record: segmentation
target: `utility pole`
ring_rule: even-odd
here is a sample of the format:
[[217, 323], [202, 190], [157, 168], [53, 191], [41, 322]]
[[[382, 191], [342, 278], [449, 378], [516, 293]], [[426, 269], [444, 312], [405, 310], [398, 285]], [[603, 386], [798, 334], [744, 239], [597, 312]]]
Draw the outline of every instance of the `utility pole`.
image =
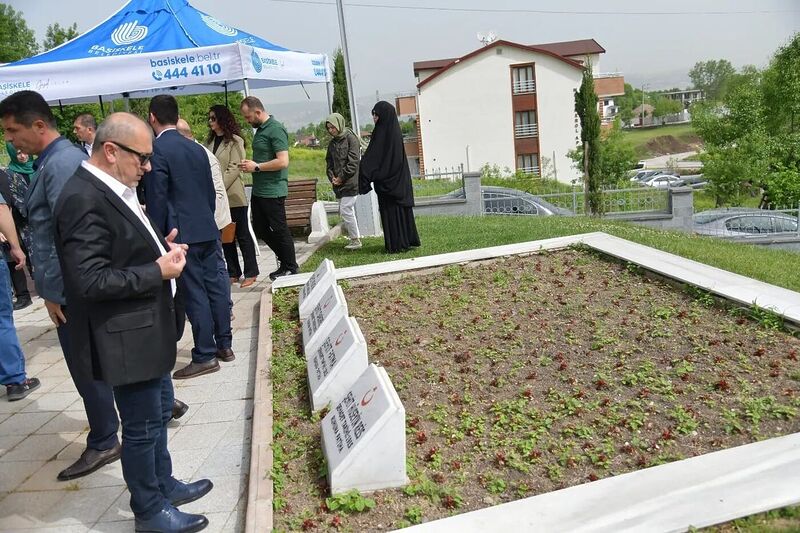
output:
[[642, 102], [640, 116], [641, 116], [640, 121], [640, 126], [643, 127], [644, 125], [645, 107], [644, 109], [645, 101], [645, 87], [648, 87], [648, 84], [643, 83], [642, 86]]
[[[369, 194], [357, 196], [356, 205], [356, 217], [359, 231], [362, 236], [378, 236], [383, 235], [377, 203], [377, 196], [373, 190]], [[336, 0], [338, 15], [343, 56], [351, 113], [352, 128], [358, 139], [361, 140], [361, 132], [357, 112], [355, 93], [350, 62], [342, 0]]]

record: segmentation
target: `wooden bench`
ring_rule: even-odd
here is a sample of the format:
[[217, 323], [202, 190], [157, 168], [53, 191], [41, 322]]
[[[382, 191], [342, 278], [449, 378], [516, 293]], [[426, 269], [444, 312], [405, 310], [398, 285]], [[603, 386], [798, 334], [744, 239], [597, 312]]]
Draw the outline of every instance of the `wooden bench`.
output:
[[288, 181], [288, 195], [285, 204], [287, 223], [290, 229], [295, 228], [302, 228], [304, 232], [310, 229], [310, 219], [312, 207], [317, 197], [317, 179], [302, 179]]

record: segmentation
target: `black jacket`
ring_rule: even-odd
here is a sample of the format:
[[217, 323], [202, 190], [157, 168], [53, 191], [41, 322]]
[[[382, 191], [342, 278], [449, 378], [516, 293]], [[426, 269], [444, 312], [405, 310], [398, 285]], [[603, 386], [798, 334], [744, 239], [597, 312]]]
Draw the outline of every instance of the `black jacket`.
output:
[[[140, 220], [115, 193], [86, 169], [80, 167], [63, 188], [55, 209], [56, 226], [55, 240], [62, 271], [69, 315], [67, 323], [73, 363], [72, 374], [77, 379], [99, 379], [113, 386], [140, 382], [161, 377], [173, 368], [176, 360], [176, 327], [175, 308], [170, 283], [161, 279], [160, 269], [155, 261], [161, 255], [157, 245]], [[166, 251], [168, 247], [156, 227], [156, 233]]]

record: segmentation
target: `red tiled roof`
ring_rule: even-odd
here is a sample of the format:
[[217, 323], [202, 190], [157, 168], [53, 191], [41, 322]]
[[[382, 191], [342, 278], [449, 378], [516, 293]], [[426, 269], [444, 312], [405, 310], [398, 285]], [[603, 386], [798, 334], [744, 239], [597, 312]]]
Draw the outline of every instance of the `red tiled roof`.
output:
[[[528, 45], [524, 45], [533, 48], [542, 49], [566, 57], [599, 53], [605, 53], [605, 49], [601, 46], [593, 39], [582, 39], [584, 40], [569, 41]], [[450, 58], [446, 59], [426, 60], [413, 63], [414, 74], [417, 75], [418, 71], [425, 70], [438, 70], [450, 64], [458, 58]]]
[[499, 46], [507, 46], [551, 56], [576, 68], [580, 69], [584, 68], [582, 64], [569, 58], [557, 54], [549, 50], [542, 48], [533, 47], [507, 41], [500, 40], [492, 43], [486, 46], [473, 51], [460, 58], [451, 60], [444, 66], [422, 81], [416, 86], [420, 88], [440, 75], [448, 70], [453, 66], [463, 61], [471, 58], [492, 48]]

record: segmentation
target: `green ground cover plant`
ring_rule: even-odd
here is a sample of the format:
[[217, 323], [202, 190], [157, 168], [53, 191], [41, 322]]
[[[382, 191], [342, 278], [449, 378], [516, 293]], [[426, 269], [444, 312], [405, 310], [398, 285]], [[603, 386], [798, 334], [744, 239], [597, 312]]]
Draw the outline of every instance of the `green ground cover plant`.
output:
[[362, 239], [364, 248], [354, 251], [344, 249], [345, 240], [337, 240], [323, 246], [301, 268], [306, 272], [315, 270], [324, 257], [329, 257], [339, 268], [349, 266], [416, 257], [599, 231], [604, 232], [693, 260], [796, 291], [800, 291], [800, 269], [790, 267], [797, 263], [797, 252], [772, 249], [679, 232], [656, 230], [623, 222], [585, 217], [488, 216], [478, 217], [419, 216], [416, 220], [422, 246], [405, 253], [389, 254], [384, 251], [383, 237], [369, 237]]
[[637, 269], [581, 247], [458, 266], [388, 277], [343, 282], [350, 314], [356, 317], [368, 343], [370, 360], [385, 367], [406, 409], [406, 440], [409, 486], [370, 495], [374, 508], [347, 495], [329, 506], [319, 430], [321, 414], [310, 414], [297, 311], [297, 289], [279, 290], [274, 296], [272, 377], [274, 397], [275, 531], [377, 531], [398, 528], [800, 430], [800, 341], [762, 310], [727, 305], [698, 290], [680, 290]]

